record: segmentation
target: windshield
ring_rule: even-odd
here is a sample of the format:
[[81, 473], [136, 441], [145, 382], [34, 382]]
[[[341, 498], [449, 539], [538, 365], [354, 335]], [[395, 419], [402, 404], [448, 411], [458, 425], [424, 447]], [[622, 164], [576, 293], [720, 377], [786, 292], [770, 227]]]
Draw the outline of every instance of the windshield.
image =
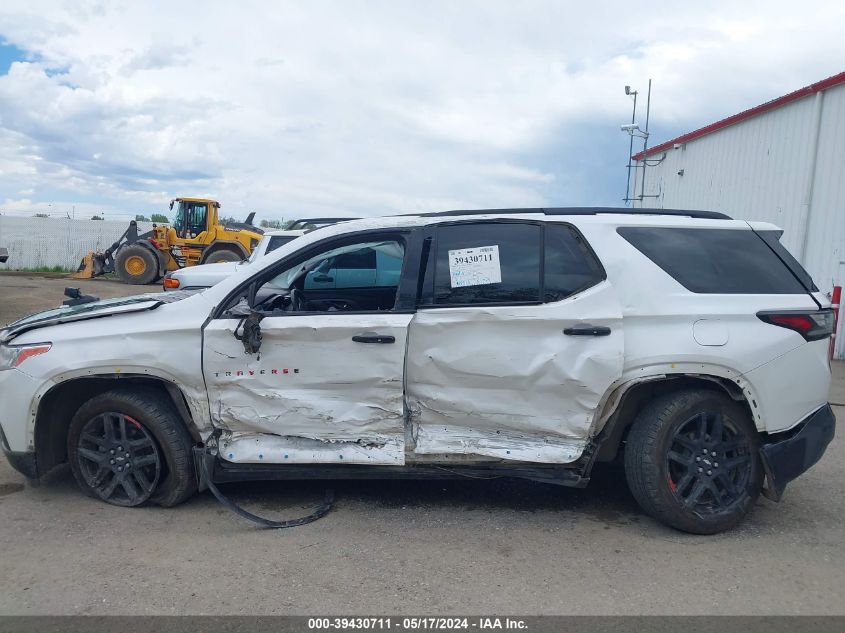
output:
[[[262, 241], [268, 241], [264, 254], [265, 255], [275, 250], [296, 238], [298, 236], [289, 236], [275, 235], [273, 236], [265, 236]], [[253, 250], [248, 259], [241, 263], [250, 263], [258, 259], [260, 250], [262, 250], [260, 245]]]
[[63, 306], [49, 310], [32, 314], [22, 318], [9, 324], [9, 326], [16, 326], [37, 321], [59, 318], [69, 315], [79, 314], [96, 310], [106, 307], [110, 307], [135, 304], [147, 301], [159, 301], [164, 293], [149, 293], [145, 294], [127, 297], [123, 297], [101, 300], [94, 302], [73, 306]]
[[174, 205], [172, 209], [174, 214], [171, 224], [177, 233], [181, 232], [183, 228], [183, 213], [182, 213], [184, 202], [178, 200]]
[[63, 305], [57, 308], [29, 315], [9, 324], [5, 329], [16, 329], [22, 326], [49, 321], [62, 320], [68, 318], [75, 318], [90, 312], [96, 312], [106, 309], [112, 309], [131, 306], [146, 303], [152, 304], [147, 308], [153, 308], [159, 305], [176, 302], [198, 293], [194, 290], [178, 290], [180, 291], [147, 293], [139, 295], [106, 299], [74, 306], [67, 306]]

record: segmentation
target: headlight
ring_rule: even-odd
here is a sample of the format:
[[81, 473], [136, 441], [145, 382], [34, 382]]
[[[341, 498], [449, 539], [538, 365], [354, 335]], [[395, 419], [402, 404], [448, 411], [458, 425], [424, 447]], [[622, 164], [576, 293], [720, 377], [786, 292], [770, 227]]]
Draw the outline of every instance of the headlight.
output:
[[51, 343], [34, 343], [36, 344], [18, 345], [14, 345], [8, 346], [4, 345], [0, 345], [0, 371], [18, 367], [29, 358], [48, 352], [51, 347]]

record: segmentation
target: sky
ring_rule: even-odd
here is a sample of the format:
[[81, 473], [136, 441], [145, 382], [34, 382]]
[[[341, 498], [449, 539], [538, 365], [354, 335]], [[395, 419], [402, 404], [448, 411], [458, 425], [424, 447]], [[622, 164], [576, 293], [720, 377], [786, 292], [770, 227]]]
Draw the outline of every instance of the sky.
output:
[[643, 96], [652, 78], [651, 140], [652, 145], [845, 70], [845, 3], [825, 2], [570, 2], [562, 0], [470, 0], [255, 2], [130, 2], [6, 0], [0, 6], [0, 213], [122, 217], [165, 211], [175, 195], [211, 197], [221, 201], [224, 215], [277, 219], [307, 216], [365, 216], [451, 209], [623, 204], [628, 139], [619, 126], [630, 121], [632, 105], [623, 88], [629, 84]]

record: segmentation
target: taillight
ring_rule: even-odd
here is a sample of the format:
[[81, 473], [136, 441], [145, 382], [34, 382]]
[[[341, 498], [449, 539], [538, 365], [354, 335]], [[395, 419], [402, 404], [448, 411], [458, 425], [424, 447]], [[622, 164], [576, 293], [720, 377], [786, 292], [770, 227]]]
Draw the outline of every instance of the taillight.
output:
[[766, 311], [758, 312], [757, 315], [762, 321], [798, 332], [808, 341], [812, 341], [827, 338], [832, 335], [834, 326], [834, 314], [832, 309], [823, 309], [816, 311]]
[[178, 279], [170, 277], [165, 277], [163, 281], [163, 288], [176, 289], [180, 288], [180, 283]]

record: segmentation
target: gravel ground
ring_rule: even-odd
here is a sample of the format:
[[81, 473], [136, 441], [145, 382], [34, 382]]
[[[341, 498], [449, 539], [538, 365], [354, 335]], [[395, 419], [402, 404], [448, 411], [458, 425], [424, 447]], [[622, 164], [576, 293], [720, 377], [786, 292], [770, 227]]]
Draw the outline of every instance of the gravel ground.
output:
[[[337, 502], [332, 514], [313, 524], [287, 531], [262, 531], [235, 516], [205, 493], [174, 509], [112, 507], [82, 496], [65, 466], [34, 488], [0, 459], [0, 614], [538, 614], [845, 614], [842, 590], [845, 579], [845, 446], [837, 437], [819, 465], [791, 485], [780, 504], [761, 499], [751, 516], [737, 530], [711, 537], [690, 536], [665, 528], [640, 513], [617, 467], [596, 468], [594, 480], [585, 491], [505, 480], [336, 482]], [[0, 276], [0, 323], [60, 303], [62, 289], [70, 284], [104, 297], [136, 293], [139, 289], [104, 281], [80, 282], [18, 274]], [[322, 497], [322, 483], [234, 483], [223, 488], [237, 501], [264, 515], [296, 517]], [[845, 368], [836, 362], [832, 402], [845, 403]]]

